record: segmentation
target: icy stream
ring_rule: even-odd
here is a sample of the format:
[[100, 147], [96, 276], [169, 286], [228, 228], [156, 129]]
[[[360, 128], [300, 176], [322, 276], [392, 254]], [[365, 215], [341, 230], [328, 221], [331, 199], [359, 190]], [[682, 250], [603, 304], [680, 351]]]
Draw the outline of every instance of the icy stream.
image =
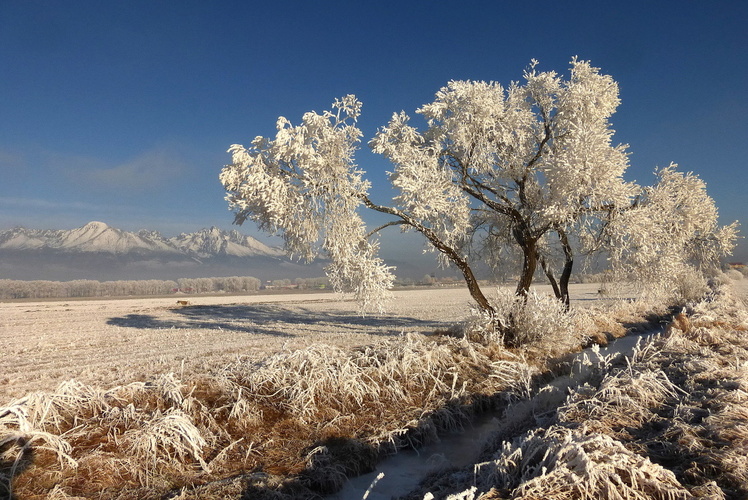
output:
[[[329, 500], [361, 500], [369, 489], [367, 500], [386, 500], [406, 494], [416, 488], [421, 480], [430, 473], [449, 468], [458, 468], [475, 464], [488, 437], [507, 422], [488, 413], [481, 415], [468, 427], [461, 431], [440, 436], [440, 440], [417, 450], [404, 450], [381, 461], [375, 471], [348, 480], [341, 491], [325, 498]], [[532, 418], [532, 409], [538, 404], [547, 408], [559, 406], [565, 399], [569, 389], [584, 384], [588, 378], [593, 365], [605, 358], [618, 354], [625, 356], [632, 355], [637, 345], [661, 333], [661, 328], [617, 339], [604, 348], [591, 347], [577, 354], [573, 359], [571, 375], [556, 378], [538, 391], [532, 400], [518, 403], [519, 409], [514, 414], [514, 420], [525, 411], [527, 418]], [[385, 474], [374, 485], [370, 487], [380, 474]], [[542, 402], [534, 401], [542, 398]]]

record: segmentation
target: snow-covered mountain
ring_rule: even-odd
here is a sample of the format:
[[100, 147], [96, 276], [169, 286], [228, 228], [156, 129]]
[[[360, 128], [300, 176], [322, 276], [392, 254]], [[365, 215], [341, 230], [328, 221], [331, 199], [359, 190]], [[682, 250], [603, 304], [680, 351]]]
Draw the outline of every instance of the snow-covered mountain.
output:
[[270, 256], [279, 257], [284, 255], [283, 250], [268, 246], [249, 236], [243, 235], [235, 230], [227, 232], [215, 227], [207, 228], [193, 233], [183, 233], [178, 236], [168, 240], [173, 246], [186, 253], [202, 258], [220, 256], [248, 257], [255, 256]]
[[95, 279], [100, 280], [143, 279], [177, 279], [182, 277], [235, 276], [253, 276], [263, 280], [323, 276], [322, 262], [307, 265], [286, 258], [283, 251], [235, 231], [226, 231], [213, 227], [168, 238], [155, 231], [145, 230], [130, 232], [109, 226], [101, 222], [91, 222], [81, 227], [69, 230], [40, 230], [18, 227], [0, 232], [0, 279], [45, 280]]
[[90, 222], [82, 227], [69, 230], [36, 230], [19, 227], [6, 231], [0, 232], [0, 250], [53, 250], [63, 252], [98, 252], [114, 254], [139, 253], [180, 253], [177, 249], [157, 233], [144, 234], [140, 233], [132, 233], [111, 227], [101, 222]]
[[249, 236], [243, 235], [237, 231], [224, 231], [215, 227], [200, 230], [194, 233], [184, 233], [172, 238], [166, 238], [156, 231], [143, 230], [134, 233], [111, 227], [104, 223], [93, 221], [79, 228], [68, 230], [37, 230], [18, 227], [5, 231], [0, 231], [0, 251], [52, 251], [58, 253], [96, 253], [120, 255], [129, 254], [143, 256], [186, 256], [194, 258], [235, 257], [251, 257], [256, 256], [279, 257], [284, 254], [281, 249], [270, 247]]

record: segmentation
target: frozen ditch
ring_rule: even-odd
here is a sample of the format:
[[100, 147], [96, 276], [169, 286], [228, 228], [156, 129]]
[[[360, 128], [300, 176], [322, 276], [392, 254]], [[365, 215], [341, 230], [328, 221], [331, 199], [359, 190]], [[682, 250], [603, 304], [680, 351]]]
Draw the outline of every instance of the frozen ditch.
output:
[[404, 495], [416, 488], [421, 480], [429, 474], [443, 469], [465, 467], [477, 462], [480, 453], [489, 436], [502, 427], [531, 418], [546, 409], [551, 410], [565, 401], [569, 389], [582, 385], [589, 379], [593, 366], [604, 360], [612, 360], [616, 355], [631, 356], [637, 346], [662, 333], [662, 329], [655, 329], [614, 340], [604, 348], [590, 347], [574, 356], [570, 375], [558, 377], [536, 391], [532, 399], [513, 404], [510, 417], [499, 418], [489, 413], [480, 415], [472, 424], [461, 431], [440, 436], [440, 440], [417, 450], [404, 450], [381, 461], [373, 472], [349, 479], [340, 491], [325, 498], [329, 500], [348, 500], [363, 499], [365, 494], [367, 500], [385, 500]]

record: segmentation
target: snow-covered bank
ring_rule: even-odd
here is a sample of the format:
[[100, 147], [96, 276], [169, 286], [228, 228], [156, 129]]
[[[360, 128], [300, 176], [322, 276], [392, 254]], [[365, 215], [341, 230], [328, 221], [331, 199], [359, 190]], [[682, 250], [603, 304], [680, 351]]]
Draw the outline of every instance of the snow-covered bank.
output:
[[601, 366], [607, 366], [616, 361], [620, 362], [620, 357], [633, 358], [637, 350], [663, 332], [661, 327], [644, 332], [630, 335], [612, 341], [608, 346], [601, 348], [596, 345], [576, 354], [570, 361], [571, 368], [568, 375], [558, 377], [536, 389], [532, 397], [515, 403], [509, 410], [503, 409], [497, 413], [489, 412], [478, 415], [460, 431], [440, 436], [439, 441], [416, 450], [404, 450], [380, 462], [374, 471], [348, 480], [340, 491], [325, 498], [329, 500], [346, 500], [362, 498], [368, 492], [367, 500], [389, 500], [414, 489], [428, 476], [446, 470], [466, 467], [476, 463], [487, 440], [491, 435], [507, 427], [517, 427], [518, 423], [554, 409], [565, 401], [568, 392], [577, 390], [599, 372]]
[[624, 363], [603, 362], [592, 372], [588, 383], [573, 390], [563, 403], [549, 412], [508, 409], [505, 416], [518, 424], [512, 432], [501, 429], [487, 441], [480, 458], [468, 467], [431, 477], [419, 490], [403, 497], [409, 500], [439, 498], [462, 499], [587, 499], [610, 498], [613, 492], [622, 498], [651, 499], [742, 499], [748, 497], [748, 315], [743, 301], [730, 295], [719, 294], [688, 309], [688, 316], [680, 315], [664, 333], [641, 347]]

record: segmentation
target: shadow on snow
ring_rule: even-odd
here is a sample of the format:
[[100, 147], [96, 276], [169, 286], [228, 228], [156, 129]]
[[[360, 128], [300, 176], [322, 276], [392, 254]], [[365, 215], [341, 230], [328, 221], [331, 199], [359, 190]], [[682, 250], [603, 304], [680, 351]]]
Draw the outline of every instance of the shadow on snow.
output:
[[216, 306], [189, 306], [171, 309], [180, 318], [166, 318], [145, 314], [129, 314], [108, 319], [107, 324], [116, 326], [143, 329], [218, 329], [245, 333], [289, 337], [295, 336], [292, 332], [295, 326], [312, 325], [323, 326], [327, 324], [336, 331], [347, 330], [354, 332], [360, 332], [368, 327], [373, 327], [365, 332], [373, 335], [390, 336], [399, 335], [406, 327], [410, 330], [416, 329], [422, 333], [431, 333], [434, 329], [445, 327], [444, 323], [402, 316], [379, 315], [363, 316], [346, 312], [337, 313], [333, 312], [315, 311], [298, 307], [292, 309], [271, 305], [220, 305]]

